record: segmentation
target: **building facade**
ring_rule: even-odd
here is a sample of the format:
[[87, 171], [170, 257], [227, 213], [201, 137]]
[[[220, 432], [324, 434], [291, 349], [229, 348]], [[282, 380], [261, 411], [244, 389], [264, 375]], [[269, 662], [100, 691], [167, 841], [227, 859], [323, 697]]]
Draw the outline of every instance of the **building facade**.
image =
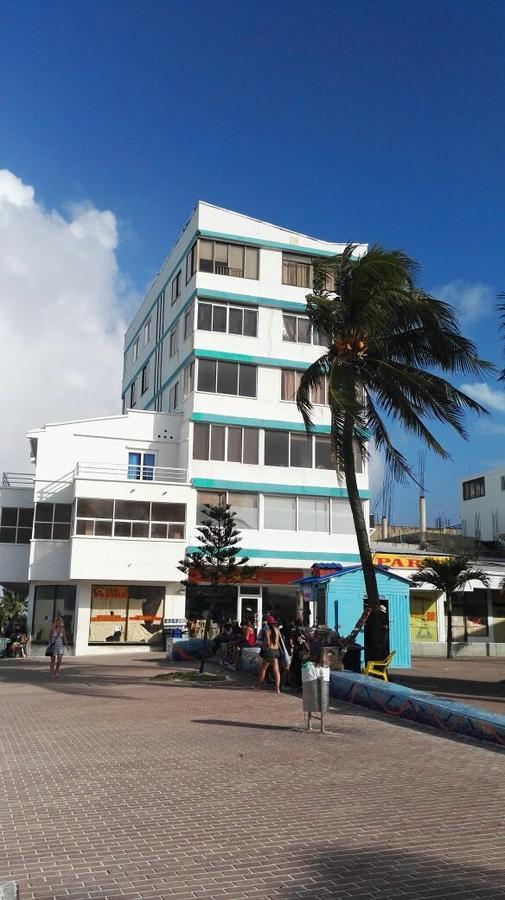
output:
[[462, 533], [479, 541], [496, 543], [500, 542], [505, 548], [505, 465], [502, 468], [484, 472], [461, 481], [460, 506]]
[[[259, 617], [266, 608], [286, 617], [295, 615], [297, 604], [296, 580], [308, 572], [315, 561], [335, 560], [345, 565], [358, 561], [358, 549], [344, 483], [337, 478], [331, 458], [326, 384], [313, 393], [315, 432], [307, 436], [294, 399], [301, 374], [325, 349], [306, 316], [305, 297], [311, 290], [313, 262], [337, 254], [344, 245], [324, 242], [200, 202], [145, 296], [126, 333], [122, 393], [122, 416], [45, 426], [29, 434], [34, 470], [33, 476], [5, 476], [0, 503], [0, 584], [29, 584], [29, 619], [34, 645], [43, 647], [54, 614], [63, 613], [77, 653], [115, 650], [134, 644], [149, 646], [160, 644], [162, 619], [201, 618], [208, 603], [205, 584], [182, 588], [177, 566], [187, 547], [194, 547], [203, 504], [225, 499], [237, 513], [237, 525], [242, 533], [242, 552], [261, 568], [249, 585], [225, 588], [217, 615], [240, 619]], [[357, 453], [358, 487], [368, 516], [368, 472]]]

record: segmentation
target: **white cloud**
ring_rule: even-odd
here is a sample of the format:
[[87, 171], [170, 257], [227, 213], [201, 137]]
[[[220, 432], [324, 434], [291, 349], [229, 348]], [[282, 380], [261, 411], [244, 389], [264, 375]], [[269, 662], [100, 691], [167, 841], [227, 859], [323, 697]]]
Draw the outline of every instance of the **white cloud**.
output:
[[46, 211], [35, 199], [35, 190], [5, 169], [0, 174], [0, 399], [3, 426], [0, 431], [0, 470], [29, 471], [26, 431], [47, 422], [120, 413], [120, 393], [124, 323], [121, 302], [124, 298], [124, 282], [119, 271], [115, 252], [118, 240], [116, 219], [112, 212], [98, 210], [90, 205], [75, 207], [67, 219], [55, 211]]
[[447, 283], [433, 290], [433, 295], [448, 302], [458, 310], [462, 322], [469, 323], [488, 315], [492, 311], [494, 300], [494, 294], [490, 287], [481, 282], [471, 283], [460, 279]]
[[465, 393], [488, 409], [499, 412], [505, 413], [505, 390], [495, 389], [483, 382], [462, 384], [460, 389]]

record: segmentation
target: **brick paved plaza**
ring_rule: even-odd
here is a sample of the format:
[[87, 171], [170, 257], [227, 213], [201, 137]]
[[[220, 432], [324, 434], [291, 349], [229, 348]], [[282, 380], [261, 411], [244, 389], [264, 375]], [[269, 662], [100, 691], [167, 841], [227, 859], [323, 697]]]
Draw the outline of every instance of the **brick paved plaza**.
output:
[[146, 678], [164, 670], [160, 657], [135, 655], [128, 659], [65, 660], [60, 681], [49, 681], [45, 660], [0, 662], [0, 880], [16, 879], [22, 900], [37, 898], [181, 898], [277, 898], [281, 900], [328, 898], [480, 898], [505, 897], [505, 754], [487, 747], [451, 739], [342, 706], [330, 715], [331, 735], [306, 734], [295, 727], [303, 723], [300, 698], [255, 692], [245, 681], [210, 687], [151, 684]]

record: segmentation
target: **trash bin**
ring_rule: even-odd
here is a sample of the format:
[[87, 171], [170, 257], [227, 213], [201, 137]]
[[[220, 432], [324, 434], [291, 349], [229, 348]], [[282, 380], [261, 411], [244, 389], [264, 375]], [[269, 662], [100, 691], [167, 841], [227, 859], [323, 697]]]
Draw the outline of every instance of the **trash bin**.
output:
[[361, 673], [361, 657], [362, 647], [357, 644], [351, 644], [348, 648], [343, 658], [344, 670], [352, 671], [357, 673]]
[[321, 731], [324, 731], [324, 713], [329, 709], [329, 686], [330, 670], [328, 667], [316, 666], [310, 662], [304, 665], [301, 670], [302, 678], [302, 692], [303, 708], [307, 716], [309, 731], [312, 714], [319, 713], [321, 717]]

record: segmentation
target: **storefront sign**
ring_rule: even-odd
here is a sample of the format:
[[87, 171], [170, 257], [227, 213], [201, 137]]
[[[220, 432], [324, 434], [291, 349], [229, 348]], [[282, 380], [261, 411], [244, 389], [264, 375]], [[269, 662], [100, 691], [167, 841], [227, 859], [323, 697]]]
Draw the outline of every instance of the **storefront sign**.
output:
[[[230, 580], [229, 584], [240, 584], [242, 590], [247, 590], [247, 584], [262, 585], [268, 585], [272, 584], [283, 585], [289, 585], [296, 580], [302, 578], [304, 573], [303, 570], [275, 569], [271, 569], [267, 567], [260, 567], [256, 573], [248, 578], [246, 583], [241, 583], [239, 579], [234, 582]], [[190, 570], [189, 579], [190, 583], [198, 583], [204, 581], [199, 574]]]
[[92, 601], [106, 600], [119, 601], [126, 601], [128, 598], [128, 590], [127, 586], [120, 586], [114, 585], [112, 586], [93, 586], [92, 591]]
[[[428, 557], [426, 556], [403, 555], [385, 554], [378, 552], [373, 554], [373, 561], [375, 565], [383, 566], [387, 568], [400, 569], [418, 569], [422, 567]], [[443, 560], [449, 558], [446, 556], [433, 556], [432, 559], [439, 560]]]

